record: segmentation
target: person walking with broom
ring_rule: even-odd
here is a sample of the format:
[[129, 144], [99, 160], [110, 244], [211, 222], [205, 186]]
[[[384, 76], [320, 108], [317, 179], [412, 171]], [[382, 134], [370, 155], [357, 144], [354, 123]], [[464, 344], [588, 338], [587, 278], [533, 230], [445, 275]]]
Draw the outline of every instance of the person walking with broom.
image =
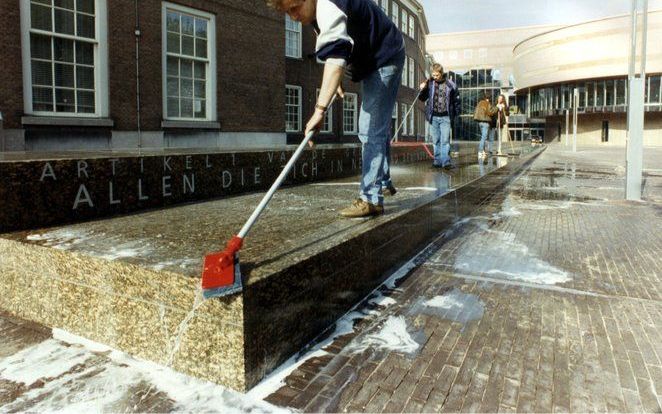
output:
[[345, 217], [363, 217], [379, 215], [384, 213], [382, 186], [388, 194], [396, 194], [389, 175], [390, 123], [405, 60], [405, 46], [403, 37], [398, 28], [373, 0], [266, 0], [267, 5], [290, 16], [294, 20], [306, 25], [312, 24], [317, 32], [316, 49], [317, 60], [324, 62], [323, 78], [314, 112], [306, 124], [305, 133], [317, 130], [321, 127], [326, 111], [337, 91], [342, 96], [341, 82], [345, 72], [350, 73], [352, 81], [361, 83], [362, 99], [359, 117], [359, 138], [362, 143], [362, 174], [359, 198], [339, 213]]
[[419, 87], [419, 100], [426, 103], [426, 119], [430, 125], [430, 131], [433, 141], [434, 153], [433, 168], [448, 168], [452, 167], [450, 152], [450, 137], [453, 121], [459, 113], [459, 95], [455, 83], [444, 73], [443, 66], [438, 63], [432, 64], [431, 78], [421, 83]]

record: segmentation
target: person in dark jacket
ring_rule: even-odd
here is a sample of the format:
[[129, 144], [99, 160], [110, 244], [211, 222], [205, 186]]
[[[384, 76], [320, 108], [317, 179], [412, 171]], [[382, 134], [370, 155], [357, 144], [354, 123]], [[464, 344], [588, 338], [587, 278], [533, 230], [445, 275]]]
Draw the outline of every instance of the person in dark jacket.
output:
[[451, 166], [450, 149], [450, 134], [452, 126], [452, 122], [459, 113], [459, 96], [456, 85], [444, 73], [442, 65], [437, 63], [432, 66], [431, 78], [420, 84], [419, 100], [426, 102], [426, 119], [430, 124], [430, 132], [432, 137], [434, 148], [434, 155], [433, 166], [438, 168]]
[[383, 214], [383, 187], [390, 195], [395, 194], [395, 189], [390, 181], [389, 166], [391, 116], [400, 82], [405, 60], [405, 47], [403, 35], [380, 7], [372, 0], [266, 0], [268, 5], [287, 14], [294, 20], [306, 25], [312, 24], [318, 34], [316, 42], [316, 55], [318, 60], [324, 63], [323, 77], [315, 109], [306, 126], [305, 133], [320, 129], [325, 113], [337, 90], [342, 97], [341, 81], [344, 73], [349, 72], [353, 82], [362, 82], [362, 99], [359, 117], [359, 138], [362, 143], [362, 176], [360, 186], [360, 198], [339, 213], [346, 217], [362, 217]]

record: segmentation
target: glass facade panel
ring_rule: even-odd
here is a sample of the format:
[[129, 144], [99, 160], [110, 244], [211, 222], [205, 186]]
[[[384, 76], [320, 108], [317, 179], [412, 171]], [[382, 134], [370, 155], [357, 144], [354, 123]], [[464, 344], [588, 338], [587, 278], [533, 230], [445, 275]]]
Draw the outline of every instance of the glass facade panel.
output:
[[656, 75], [649, 78], [649, 89], [648, 98], [646, 102], [652, 104], [660, 104], [661, 100], [660, 101], [661, 93], [660, 89], [661, 87], [661, 75]]
[[615, 104], [618, 106], [622, 106], [626, 105], [627, 100], [626, 97], [627, 92], [626, 81], [625, 79], [620, 79], [616, 81], [615, 92], [616, 93], [615, 100]]
[[605, 87], [605, 83], [604, 81], [603, 81], [596, 82], [595, 86], [596, 90], [596, 95], [595, 106], [597, 107], [601, 107], [604, 105]]
[[587, 97], [586, 104], [587, 107], [594, 107], [595, 105], [595, 84], [592, 82], [587, 82], [586, 85], [586, 93]]
[[605, 105], [608, 106], [613, 106], [614, 104], [614, 81], [612, 80], [607, 80], [605, 84]]

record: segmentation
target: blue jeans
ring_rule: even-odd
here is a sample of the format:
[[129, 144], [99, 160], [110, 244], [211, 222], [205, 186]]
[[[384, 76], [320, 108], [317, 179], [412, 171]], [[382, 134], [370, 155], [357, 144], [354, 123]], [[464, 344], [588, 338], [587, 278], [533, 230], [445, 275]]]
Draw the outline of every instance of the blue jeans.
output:
[[450, 133], [451, 125], [449, 116], [433, 116], [431, 122], [430, 133], [433, 139], [434, 155], [433, 165], [438, 166], [445, 166], [450, 164], [451, 160], [449, 152], [450, 150]]
[[490, 127], [490, 124], [487, 122], [479, 122], [479, 126], [481, 131], [481, 139], [479, 145], [478, 151], [479, 153], [484, 151], [485, 143], [489, 137], [488, 148], [487, 152], [491, 152], [493, 144], [494, 138], [495, 129]]
[[404, 50], [387, 64], [371, 73], [361, 84], [362, 90], [362, 100], [359, 117], [359, 138], [362, 143], [362, 175], [360, 189], [360, 198], [375, 205], [383, 205], [383, 199], [381, 188], [391, 186], [390, 171], [390, 141], [391, 117], [401, 79], [405, 57]]

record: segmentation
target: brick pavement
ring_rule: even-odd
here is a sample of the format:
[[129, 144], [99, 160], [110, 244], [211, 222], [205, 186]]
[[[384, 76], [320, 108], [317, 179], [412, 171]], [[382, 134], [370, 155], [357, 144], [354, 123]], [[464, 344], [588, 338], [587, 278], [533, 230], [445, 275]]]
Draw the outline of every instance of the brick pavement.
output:
[[[417, 266], [393, 290], [385, 287], [359, 309], [362, 317], [354, 320], [354, 330], [330, 342], [324, 355], [308, 360], [284, 378], [285, 384], [266, 401], [308, 412], [573, 412], [599, 411], [620, 412], [660, 412], [662, 408], [662, 255], [662, 172], [654, 161], [662, 158], [662, 149], [647, 152], [643, 203], [622, 202], [624, 168], [618, 162], [617, 149], [583, 149], [576, 155], [552, 146], [503, 192], [496, 194], [473, 215], [457, 224], [415, 259]], [[400, 323], [399, 331], [390, 328]]]
[[[265, 399], [273, 404], [309, 412], [569, 412], [603, 411], [618, 412], [661, 412], [662, 402], [662, 309], [660, 279], [662, 272], [662, 172], [653, 160], [662, 159], [662, 151], [648, 152], [644, 203], [621, 202], [623, 167], [614, 162], [616, 150], [584, 150], [577, 156], [552, 146], [504, 191], [494, 195], [473, 216], [460, 221], [413, 260], [415, 266], [393, 285], [387, 284], [341, 322], [352, 325], [284, 378], [285, 385]], [[268, 411], [276, 408], [230, 394], [211, 384], [192, 383], [158, 367], [145, 367], [111, 353], [94, 351], [54, 339], [48, 329], [0, 314], [0, 411], [32, 411], [98, 407], [126, 412], [208, 411], [213, 410]], [[30, 376], [30, 371], [10, 374], [12, 360], [27, 368], [26, 356], [38, 361], [53, 374], [27, 383], [9, 378]], [[42, 346], [56, 357], [25, 353]]]

